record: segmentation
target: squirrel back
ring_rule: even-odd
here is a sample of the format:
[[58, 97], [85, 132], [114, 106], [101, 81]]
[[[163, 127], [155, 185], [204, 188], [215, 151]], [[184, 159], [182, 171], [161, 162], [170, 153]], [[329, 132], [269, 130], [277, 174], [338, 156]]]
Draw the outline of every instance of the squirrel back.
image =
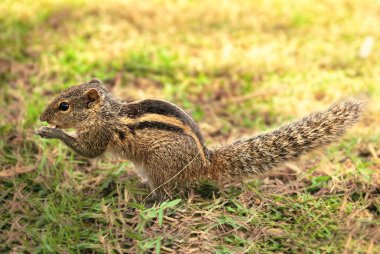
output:
[[213, 151], [211, 162], [214, 171], [231, 176], [238, 176], [255, 174], [263, 172], [276, 166], [283, 162], [296, 159], [302, 155], [312, 150], [328, 144], [335, 141], [344, 134], [347, 128], [357, 122], [363, 110], [364, 105], [364, 101], [353, 99], [348, 99], [334, 104], [324, 111], [313, 113], [299, 120], [283, 126], [275, 130], [252, 137], [247, 139], [235, 141], [234, 143], [218, 148]]

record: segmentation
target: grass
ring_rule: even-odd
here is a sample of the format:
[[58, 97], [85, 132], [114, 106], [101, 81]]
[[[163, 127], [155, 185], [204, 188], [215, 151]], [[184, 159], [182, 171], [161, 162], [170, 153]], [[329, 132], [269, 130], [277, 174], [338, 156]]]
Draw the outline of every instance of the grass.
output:
[[[380, 253], [380, 130], [380, 108], [379, 18], [380, 4], [376, 1], [334, 0], [330, 1], [223, 1], [217, 4], [213, 1], [84, 1], [59, 1], [4, 0], [0, 5], [0, 35], [0, 252], [27, 253], [143, 253], [147, 252], [170, 253]], [[242, 184], [231, 184], [218, 191], [208, 184], [187, 199], [176, 199], [148, 208], [141, 202], [149, 191], [140, 187], [130, 164], [106, 156], [97, 160], [88, 160], [77, 155], [57, 141], [40, 139], [33, 134], [40, 125], [38, 116], [48, 102], [62, 89], [88, 80], [96, 76], [105, 81], [115, 95], [128, 99], [155, 97], [171, 100], [186, 109], [199, 123], [208, 143], [212, 146], [275, 127], [315, 110], [323, 109], [339, 98], [363, 94], [372, 98], [362, 122], [355, 127], [339, 142], [260, 176], [253, 178]], [[358, 54], [367, 37], [376, 41], [368, 56]]]

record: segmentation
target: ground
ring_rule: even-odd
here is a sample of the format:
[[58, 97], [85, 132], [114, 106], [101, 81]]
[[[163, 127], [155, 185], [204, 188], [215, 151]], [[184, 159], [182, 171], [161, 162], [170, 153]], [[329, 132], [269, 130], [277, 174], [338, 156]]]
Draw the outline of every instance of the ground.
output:
[[[210, 253], [380, 253], [380, 76], [379, 47], [380, 3], [376, 1], [337, 0], [329, 1], [200, 1], [56, 1], [0, 1], [0, 122], [0, 253], [33, 253]], [[185, 198], [177, 198], [149, 208], [142, 201], [149, 192], [139, 185], [130, 163], [106, 156], [97, 160], [89, 160], [78, 156], [58, 141], [40, 139], [33, 131], [43, 125], [37, 118], [47, 104], [61, 89], [90, 80], [93, 76], [102, 79], [115, 95], [130, 100], [155, 97], [169, 100], [181, 106], [198, 121], [209, 146], [215, 146], [271, 129], [316, 110], [324, 109], [333, 102], [344, 97], [364, 95], [370, 98], [364, 118], [339, 142], [305, 156], [301, 160], [288, 163], [264, 175], [248, 179], [243, 184], [231, 185], [219, 190], [207, 185]]]

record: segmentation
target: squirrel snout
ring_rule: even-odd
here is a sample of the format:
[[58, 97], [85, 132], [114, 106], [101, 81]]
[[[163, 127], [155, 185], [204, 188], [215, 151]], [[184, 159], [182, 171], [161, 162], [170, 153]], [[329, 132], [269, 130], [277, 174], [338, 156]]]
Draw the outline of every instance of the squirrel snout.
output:
[[39, 120], [42, 122], [48, 121], [48, 118], [47, 113], [46, 115], [44, 111], [40, 116]]
[[50, 125], [50, 121], [51, 121], [53, 117], [53, 113], [51, 109], [49, 108], [51, 107], [47, 107], [40, 115], [39, 120], [42, 122], [48, 122]]

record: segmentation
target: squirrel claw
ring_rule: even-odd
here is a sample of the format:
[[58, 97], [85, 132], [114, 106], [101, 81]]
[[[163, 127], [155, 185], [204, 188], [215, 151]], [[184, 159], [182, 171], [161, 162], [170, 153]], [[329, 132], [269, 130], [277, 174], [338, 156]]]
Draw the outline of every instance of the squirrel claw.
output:
[[40, 127], [38, 130], [36, 130], [35, 134], [38, 135], [43, 138], [51, 138], [55, 136], [54, 134], [56, 133], [56, 129], [54, 128], [49, 127], [45, 126]]

